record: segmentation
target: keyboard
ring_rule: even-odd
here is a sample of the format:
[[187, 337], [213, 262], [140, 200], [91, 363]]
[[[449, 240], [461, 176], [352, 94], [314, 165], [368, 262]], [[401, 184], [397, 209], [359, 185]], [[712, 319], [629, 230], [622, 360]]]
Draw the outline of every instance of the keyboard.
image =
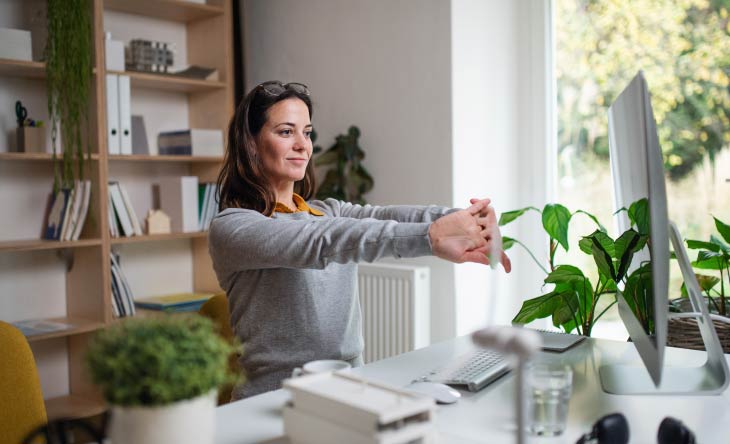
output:
[[422, 380], [460, 386], [464, 386], [470, 391], [475, 392], [488, 385], [506, 373], [510, 370], [509, 363], [505, 360], [503, 355], [491, 350], [481, 349], [466, 353], [458, 357], [451, 363], [444, 367], [435, 369], [420, 378]]

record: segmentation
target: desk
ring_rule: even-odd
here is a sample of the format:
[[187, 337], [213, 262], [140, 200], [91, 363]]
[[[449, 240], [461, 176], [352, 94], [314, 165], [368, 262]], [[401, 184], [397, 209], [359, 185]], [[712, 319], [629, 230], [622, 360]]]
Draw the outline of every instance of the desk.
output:
[[[570, 364], [574, 370], [573, 393], [569, 408], [567, 429], [562, 436], [555, 438], [530, 438], [529, 442], [546, 444], [561, 443], [574, 443], [602, 415], [619, 411], [625, 414], [629, 422], [632, 443], [655, 443], [659, 424], [665, 416], [673, 416], [681, 420], [694, 431], [699, 443], [730, 443], [730, 389], [720, 396], [620, 396], [607, 394], [602, 391], [597, 368], [606, 363], [640, 363], [639, 357], [631, 343], [590, 338], [564, 354], [541, 352], [537, 360]], [[462, 391], [462, 398], [455, 404], [438, 406], [435, 421], [439, 436], [438, 443], [515, 443], [514, 392], [514, 377], [509, 374], [477, 393]], [[280, 411], [289, 396], [286, 391], [278, 390], [223, 406], [217, 409], [217, 444], [236, 444], [257, 442], [286, 443]], [[369, 378], [397, 386], [403, 386], [427, 370], [434, 368], [474, 348], [469, 337], [464, 336], [401, 355], [366, 365], [352, 371]], [[704, 352], [683, 349], [667, 348], [666, 359], [667, 365], [698, 366], [704, 362]]]

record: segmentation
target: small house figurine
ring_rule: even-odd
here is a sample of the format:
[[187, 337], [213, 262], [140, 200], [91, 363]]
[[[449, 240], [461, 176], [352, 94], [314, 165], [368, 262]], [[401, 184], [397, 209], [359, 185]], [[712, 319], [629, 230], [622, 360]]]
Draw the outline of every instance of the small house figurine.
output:
[[164, 234], [171, 233], [171, 226], [170, 217], [168, 216], [161, 210], [150, 209], [146, 218], [147, 234]]

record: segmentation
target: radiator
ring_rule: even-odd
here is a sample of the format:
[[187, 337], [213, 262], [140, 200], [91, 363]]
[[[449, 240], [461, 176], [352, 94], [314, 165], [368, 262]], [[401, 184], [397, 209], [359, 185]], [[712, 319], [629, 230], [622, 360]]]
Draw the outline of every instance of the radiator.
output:
[[430, 267], [387, 264], [360, 264], [358, 270], [358, 286], [362, 315], [364, 343], [364, 359], [366, 363], [393, 356], [429, 345], [430, 341]]

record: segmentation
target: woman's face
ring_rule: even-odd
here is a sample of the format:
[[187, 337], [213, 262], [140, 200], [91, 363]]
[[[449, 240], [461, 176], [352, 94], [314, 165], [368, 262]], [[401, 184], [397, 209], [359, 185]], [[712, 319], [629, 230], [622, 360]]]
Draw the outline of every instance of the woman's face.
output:
[[276, 103], [268, 110], [267, 120], [256, 138], [258, 152], [262, 160], [264, 170], [275, 190], [284, 190], [292, 186], [294, 182], [304, 179], [307, 165], [311, 157], [313, 148], [311, 138], [312, 127], [307, 106], [303, 101], [297, 98], [289, 98]]

